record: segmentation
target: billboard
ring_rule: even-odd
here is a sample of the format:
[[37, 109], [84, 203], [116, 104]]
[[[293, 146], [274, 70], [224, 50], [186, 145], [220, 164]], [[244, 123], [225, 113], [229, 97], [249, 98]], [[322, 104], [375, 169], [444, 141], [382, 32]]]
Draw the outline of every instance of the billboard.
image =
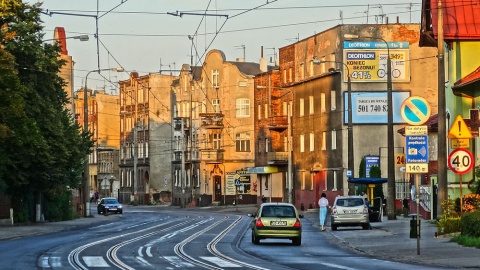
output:
[[409, 46], [409, 42], [369, 42], [349, 41], [344, 43], [344, 53], [343, 58], [348, 70], [344, 65], [344, 82], [348, 82], [348, 71], [350, 72], [352, 82], [387, 82], [387, 67], [388, 47], [390, 51], [391, 67], [391, 74], [392, 82], [410, 82], [410, 69]]
[[[352, 99], [352, 124], [388, 124], [388, 106], [387, 91], [374, 91], [364, 92], [354, 91], [351, 93]], [[392, 91], [393, 120], [393, 124], [403, 124], [406, 122], [401, 115], [401, 109], [402, 103], [412, 94], [408, 91]], [[348, 124], [348, 93], [346, 90], [344, 93], [344, 124]]]

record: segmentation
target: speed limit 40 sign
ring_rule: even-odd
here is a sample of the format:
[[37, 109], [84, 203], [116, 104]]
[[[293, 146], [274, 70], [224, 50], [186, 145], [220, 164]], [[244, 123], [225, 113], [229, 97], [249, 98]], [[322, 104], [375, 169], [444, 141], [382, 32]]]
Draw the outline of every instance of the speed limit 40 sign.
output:
[[449, 154], [448, 161], [448, 165], [451, 170], [457, 174], [464, 174], [471, 170], [473, 167], [473, 156], [471, 152], [466, 149], [461, 148], [457, 148]]

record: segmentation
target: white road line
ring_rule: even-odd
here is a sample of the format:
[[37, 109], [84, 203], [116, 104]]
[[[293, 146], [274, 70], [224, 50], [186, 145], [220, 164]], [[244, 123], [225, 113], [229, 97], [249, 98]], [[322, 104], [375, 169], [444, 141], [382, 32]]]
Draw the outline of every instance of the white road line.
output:
[[62, 267], [61, 258], [62, 257], [51, 257], [50, 260], [51, 263], [49, 264], [54, 268], [60, 268]]
[[144, 259], [142, 258], [144, 257], [136, 257], [137, 260], [145, 266], [146, 266], [152, 267], [153, 266]]
[[196, 267], [192, 264], [184, 261], [183, 260], [176, 256], [162, 256], [164, 257], [159, 257], [164, 259], [174, 266], [179, 268], [186, 267]]
[[102, 256], [84, 256], [82, 257], [85, 263], [88, 267], [110, 267], [110, 265], [106, 262]]
[[149, 245], [146, 249], [146, 253], [148, 257], [153, 257], [152, 253], [151, 252], [151, 248]]
[[144, 256], [142, 254], [143, 246], [142, 246], [138, 248], [138, 252], [137, 252], [139, 257], [140, 257]]
[[228, 261], [222, 259], [218, 257], [209, 257], [201, 256], [200, 258], [204, 260], [208, 261], [217, 265], [220, 267], [241, 267], [240, 265], [232, 263]]
[[348, 270], [358, 270], [355, 268], [353, 268], [340, 265], [336, 264], [326, 263], [321, 263], [321, 264], [329, 267], [341, 269]]
[[47, 256], [43, 256], [40, 258], [39, 267], [42, 268], [50, 268], [49, 261], [49, 257]]

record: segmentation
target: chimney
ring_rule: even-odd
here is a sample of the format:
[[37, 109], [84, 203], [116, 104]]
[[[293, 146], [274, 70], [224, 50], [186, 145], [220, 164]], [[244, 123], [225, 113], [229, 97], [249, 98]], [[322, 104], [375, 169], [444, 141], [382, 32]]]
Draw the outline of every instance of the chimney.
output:
[[262, 72], [267, 72], [268, 70], [268, 64], [266, 59], [264, 59], [263, 54], [263, 46], [261, 46], [261, 57], [259, 62], [260, 66], [259, 67]]

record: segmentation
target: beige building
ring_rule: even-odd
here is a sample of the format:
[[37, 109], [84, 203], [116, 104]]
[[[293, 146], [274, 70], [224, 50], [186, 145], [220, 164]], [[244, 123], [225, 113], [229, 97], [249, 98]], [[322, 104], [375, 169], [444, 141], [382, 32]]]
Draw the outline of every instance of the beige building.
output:
[[132, 202], [142, 204], [158, 203], [171, 201], [172, 185], [171, 171], [172, 131], [171, 119], [172, 115], [171, 86], [176, 76], [157, 74], [150, 74], [140, 77], [136, 72], [132, 72], [129, 79], [119, 82], [120, 92], [120, 126], [119, 130], [120, 138], [120, 192], [119, 197], [122, 203]]
[[240, 59], [234, 62], [227, 61], [225, 55], [220, 50], [212, 50], [207, 53], [202, 67], [192, 67], [184, 65], [178, 81], [174, 84], [175, 100], [174, 120], [173, 179], [173, 204], [183, 206], [200, 204], [207, 205], [211, 202], [222, 204], [243, 203], [256, 203], [256, 192], [247, 169], [254, 166], [254, 140], [253, 76], [260, 73], [260, 64], [244, 62]]

